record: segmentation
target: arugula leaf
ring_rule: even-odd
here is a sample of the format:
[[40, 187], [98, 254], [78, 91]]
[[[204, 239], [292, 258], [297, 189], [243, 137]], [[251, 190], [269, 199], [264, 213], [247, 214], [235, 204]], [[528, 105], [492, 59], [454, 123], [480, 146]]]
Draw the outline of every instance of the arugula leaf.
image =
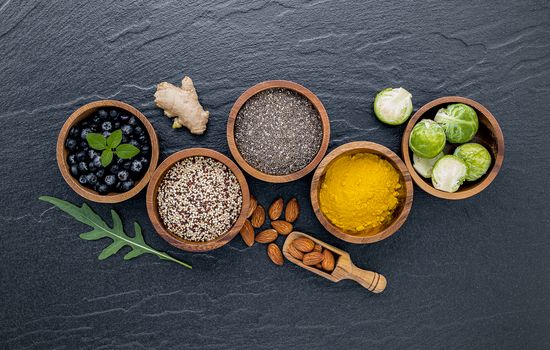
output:
[[89, 133], [86, 135], [86, 139], [90, 147], [96, 150], [102, 150], [106, 149], [107, 143], [106, 139], [105, 138], [102, 134], [96, 133]]
[[156, 250], [145, 243], [140, 226], [137, 222], [134, 222], [134, 229], [135, 233], [134, 237], [128, 236], [124, 231], [122, 222], [118, 214], [113, 209], [111, 212], [113, 226], [109, 227], [102, 218], [98, 215], [85, 203], [80, 207], [76, 206], [71, 203], [54, 197], [46, 196], [42, 196], [38, 199], [52, 204], [79, 221], [93, 228], [93, 230], [80, 235], [80, 238], [87, 240], [97, 240], [103, 238], [108, 238], [112, 239], [112, 243], [103, 250], [98, 257], [101, 261], [115, 254], [126, 245], [133, 249], [124, 256], [124, 260], [129, 260], [134, 258], [143, 254], [150, 254], [157, 255], [160, 259], [172, 261], [190, 269], [193, 267], [174, 258], [167, 254]]
[[121, 143], [122, 139], [122, 131], [123, 130], [119, 129], [110, 134], [106, 141], [107, 146], [112, 149], [112, 148], [116, 148]]
[[101, 163], [103, 167], [107, 167], [112, 161], [113, 157], [113, 151], [110, 149], [104, 149], [102, 153], [100, 159]]
[[139, 149], [131, 144], [122, 144], [117, 147], [115, 152], [118, 157], [123, 159], [127, 159], [131, 158], [139, 153], [140, 151]]

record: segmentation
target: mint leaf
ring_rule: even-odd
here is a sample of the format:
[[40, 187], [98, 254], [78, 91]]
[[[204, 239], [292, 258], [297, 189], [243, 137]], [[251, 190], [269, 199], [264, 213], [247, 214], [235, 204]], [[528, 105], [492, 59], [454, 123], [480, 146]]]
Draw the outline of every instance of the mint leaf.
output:
[[105, 149], [102, 153], [100, 159], [101, 163], [103, 167], [107, 167], [112, 161], [113, 157], [113, 151], [110, 149]]
[[123, 159], [127, 159], [131, 158], [139, 153], [140, 151], [138, 148], [130, 144], [122, 144], [117, 147], [115, 152], [118, 157]]
[[106, 143], [109, 148], [116, 148], [121, 143], [122, 139], [122, 131], [123, 130], [119, 129], [115, 131], [107, 138]]
[[128, 246], [131, 250], [124, 256], [124, 260], [128, 260], [144, 254], [152, 254], [164, 260], [168, 260], [181, 265], [190, 269], [192, 268], [190, 265], [180, 261], [163, 252], [158, 251], [151, 247], [145, 242], [142, 234], [140, 225], [134, 221], [134, 238], [125, 233], [122, 221], [119, 215], [114, 210], [110, 210], [113, 223], [111, 227], [85, 203], [80, 207], [68, 202], [54, 197], [42, 196], [38, 199], [52, 204], [77, 220], [93, 228], [93, 230], [80, 235], [80, 238], [87, 240], [96, 240], [109, 237], [112, 241], [100, 254], [98, 258], [101, 260], [105, 259], [117, 253], [123, 247]]
[[104, 136], [100, 134], [96, 133], [89, 133], [86, 135], [86, 139], [90, 147], [96, 150], [104, 150], [106, 147], [106, 140]]

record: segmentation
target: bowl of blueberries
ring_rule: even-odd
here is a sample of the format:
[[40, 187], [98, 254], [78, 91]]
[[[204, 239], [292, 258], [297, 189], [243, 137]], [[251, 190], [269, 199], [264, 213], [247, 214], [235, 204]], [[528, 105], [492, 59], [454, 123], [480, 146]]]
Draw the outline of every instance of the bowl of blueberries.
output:
[[94, 202], [107, 203], [118, 203], [133, 197], [147, 185], [157, 165], [159, 157], [159, 148], [158, 141], [154, 128], [144, 115], [135, 108], [123, 102], [112, 100], [101, 100], [84, 105], [71, 114], [65, 123], [58, 137], [57, 144], [57, 163], [64, 179], [73, 190], [83, 197]]

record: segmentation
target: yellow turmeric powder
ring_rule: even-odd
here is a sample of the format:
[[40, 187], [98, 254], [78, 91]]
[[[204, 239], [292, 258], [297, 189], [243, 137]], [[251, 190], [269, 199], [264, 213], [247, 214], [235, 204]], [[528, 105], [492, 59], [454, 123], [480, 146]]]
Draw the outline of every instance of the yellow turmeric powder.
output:
[[323, 213], [334, 225], [347, 232], [356, 233], [378, 227], [391, 220], [393, 212], [399, 203], [401, 185], [399, 175], [395, 168], [387, 161], [374, 154], [364, 153], [357, 153], [338, 158], [329, 165], [321, 185], [319, 196], [320, 208]]

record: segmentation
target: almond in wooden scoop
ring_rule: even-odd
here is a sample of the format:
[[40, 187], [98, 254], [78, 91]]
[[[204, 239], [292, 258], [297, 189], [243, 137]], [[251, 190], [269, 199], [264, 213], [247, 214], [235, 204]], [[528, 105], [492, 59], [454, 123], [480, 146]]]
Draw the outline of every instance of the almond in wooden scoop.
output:
[[304, 256], [302, 261], [305, 265], [312, 266], [322, 262], [324, 258], [323, 254], [319, 252], [314, 251], [303, 255]]
[[282, 213], [284, 204], [283, 199], [279, 197], [273, 202], [269, 208], [268, 213], [270, 220], [278, 220]]
[[321, 264], [321, 266], [324, 270], [328, 272], [332, 272], [334, 270], [335, 264], [335, 260], [334, 256], [331, 251], [327, 250], [329, 249], [324, 249], [322, 253], [323, 255], [323, 260]]
[[265, 212], [264, 208], [261, 205], [257, 205], [251, 217], [251, 223], [254, 228], [258, 228], [260, 227], [264, 224], [265, 220]]
[[284, 262], [284, 259], [281, 251], [278, 246], [274, 243], [270, 243], [267, 248], [267, 253], [269, 257], [273, 263], [279, 266], [282, 266]]
[[273, 229], [267, 229], [258, 233], [255, 238], [256, 242], [264, 244], [274, 242], [277, 238], [277, 233], [278, 232]]
[[299, 260], [302, 260], [304, 255], [304, 253], [298, 250], [294, 245], [295, 244], [291, 244], [289, 245], [288, 246], [288, 253], [293, 257]]
[[285, 236], [291, 233], [293, 229], [293, 225], [283, 220], [276, 220], [271, 222], [272, 227], [280, 234]]
[[250, 247], [254, 244], [254, 229], [251, 224], [249, 220], [247, 219], [244, 224], [240, 231], [241, 236], [246, 245]]
[[315, 243], [311, 240], [309, 238], [303, 237], [299, 237], [292, 241], [292, 245], [298, 250], [304, 253], [308, 253], [312, 251], [314, 249]]
[[293, 198], [287, 203], [285, 211], [285, 220], [288, 222], [293, 223], [298, 218], [300, 211], [299, 205], [296, 199], [297, 198]]

